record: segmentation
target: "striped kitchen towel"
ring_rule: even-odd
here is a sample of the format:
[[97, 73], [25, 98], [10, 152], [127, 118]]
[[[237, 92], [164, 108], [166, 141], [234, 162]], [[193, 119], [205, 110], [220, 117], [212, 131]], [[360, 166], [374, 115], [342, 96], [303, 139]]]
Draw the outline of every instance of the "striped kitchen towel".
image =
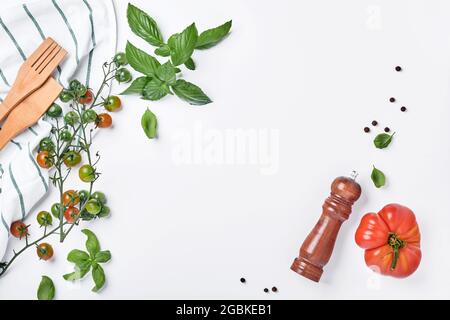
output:
[[[28, 55], [32, 53], [46, 37], [51, 37], [69, 52], [68, 56], [55, 72], [54, 77], [66, 88], [71, 79], [77, 78], [85, 82], [88, 86], [96, 88], [102, 80], [101, 64], [114, 56], [116, 48], [117, 26], [113, 0], [60, 0], [20, 1], [12, 0], [7, 2], [14, 5], [10, 8], [3, 8], [0, 13], [0, 102], [4, 99], [14, 81], [19, 68]], [[0, 153], [0, 262], [4, 256], [9, 236], [9, 228], [11, 223], [17, 220], [24, 219], [40, 199], [45, 195], [49, 188], [49, 176], [47, 170], [40, 169], [35, 160], [35, 153], [40, 140], [49, 135], [52, 125], [45, 117], [36, 124], [11, 141]]]

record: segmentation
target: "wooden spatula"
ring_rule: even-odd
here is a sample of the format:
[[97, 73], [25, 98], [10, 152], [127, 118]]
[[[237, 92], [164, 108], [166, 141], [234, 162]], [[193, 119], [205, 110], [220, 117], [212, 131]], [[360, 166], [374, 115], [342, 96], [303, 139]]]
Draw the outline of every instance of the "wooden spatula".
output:
[[39, 47], [23, 64], [19, 70], [17, 77], [11, 89], [3, 102], [0, 106], [0, 122], [4, 120], [9, 113], [21, 102], [32, 93], [44, 84], [45, 81], [50, 77], [52, 73], [68, 53], [51, 38], [47, 38]]
[[0, 151], [12, 139], [20, 133], [38, 121], [54, 101], [56, 100], [63, 89], [63, 87], [51, 77], [44, 83], [44, 85], [29, 96], [11, 111], [0, 132]]

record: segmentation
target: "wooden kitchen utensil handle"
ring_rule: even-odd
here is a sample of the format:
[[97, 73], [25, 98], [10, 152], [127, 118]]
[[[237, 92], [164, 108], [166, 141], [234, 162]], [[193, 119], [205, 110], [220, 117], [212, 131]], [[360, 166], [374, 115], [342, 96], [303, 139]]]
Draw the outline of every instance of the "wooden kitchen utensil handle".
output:
[[343, 177], [339, 177], [332, 183], [330, 196], [325, 201], [322, 207], [323, 210], [318, 222], [303, 243], [300, 249], [300, 254], [294, 261], [291, 267], [292, 270], [305, 277], [318, 283], [323, 272], [323, 268], [328, 262], [332, 254], [337, 236], [343, 222], [348, 219], [352, 209], [352, 205], [358, 200], [361, 194], [361, 187], [353, 178]]
[[20, 67], [15, 80], [9, 92], [0, 106], [0, 122], [4, 120], [12, 110], [30, 95], [44, 84], [67, 54], [68, 53], [51, 38], [47, 38], [26, 60]]
[[38, 121], [54, 101], [56, 100], [63, 88], [59, 83], [52, 78], [49, 78], [39, 89], [29, 96], [10, 112], [8, 117], [0, 131], [0, 150], [2, 150], [7, 143], [16, 136], [29, 127]]

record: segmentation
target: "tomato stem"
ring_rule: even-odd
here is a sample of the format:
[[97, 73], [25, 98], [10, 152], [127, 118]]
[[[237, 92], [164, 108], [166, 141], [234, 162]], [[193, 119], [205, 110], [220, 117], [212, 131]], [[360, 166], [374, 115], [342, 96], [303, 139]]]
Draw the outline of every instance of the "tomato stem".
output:
[[393, 233], [390, 233], [388, 239], [388, 244], [393, 250], [393, 258], [390, 269], [392, 271], [396, 268], [399, 256], [399, 249], [403, 248], [406, 244], [406, 242], [398, 238], [397, 234]]

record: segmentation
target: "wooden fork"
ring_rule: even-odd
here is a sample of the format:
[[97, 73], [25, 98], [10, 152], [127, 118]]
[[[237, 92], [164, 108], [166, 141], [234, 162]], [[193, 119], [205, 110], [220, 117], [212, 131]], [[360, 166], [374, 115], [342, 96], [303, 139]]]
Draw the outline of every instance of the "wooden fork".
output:
[[1, 151], [8, 142], [20, 133], [37, 122], [57, 98], [63, 89], [61, 85], [51, 77], [44, 83], [42, 87], [37, 90], [23, 101], [15, 108], [10, 113], [8, 117], [0, 131], [0, 149]]
[[16, 79], [11, 89], [3, 102], [0, 106], [0, 122], [4, 120], [15, 107], [32, 93], [42, 86], [46, 80], [50, 77], [52, 73], [68, 53], [51, 38], [47, 38], [39, 47], [23, 64], [20, 68]]

